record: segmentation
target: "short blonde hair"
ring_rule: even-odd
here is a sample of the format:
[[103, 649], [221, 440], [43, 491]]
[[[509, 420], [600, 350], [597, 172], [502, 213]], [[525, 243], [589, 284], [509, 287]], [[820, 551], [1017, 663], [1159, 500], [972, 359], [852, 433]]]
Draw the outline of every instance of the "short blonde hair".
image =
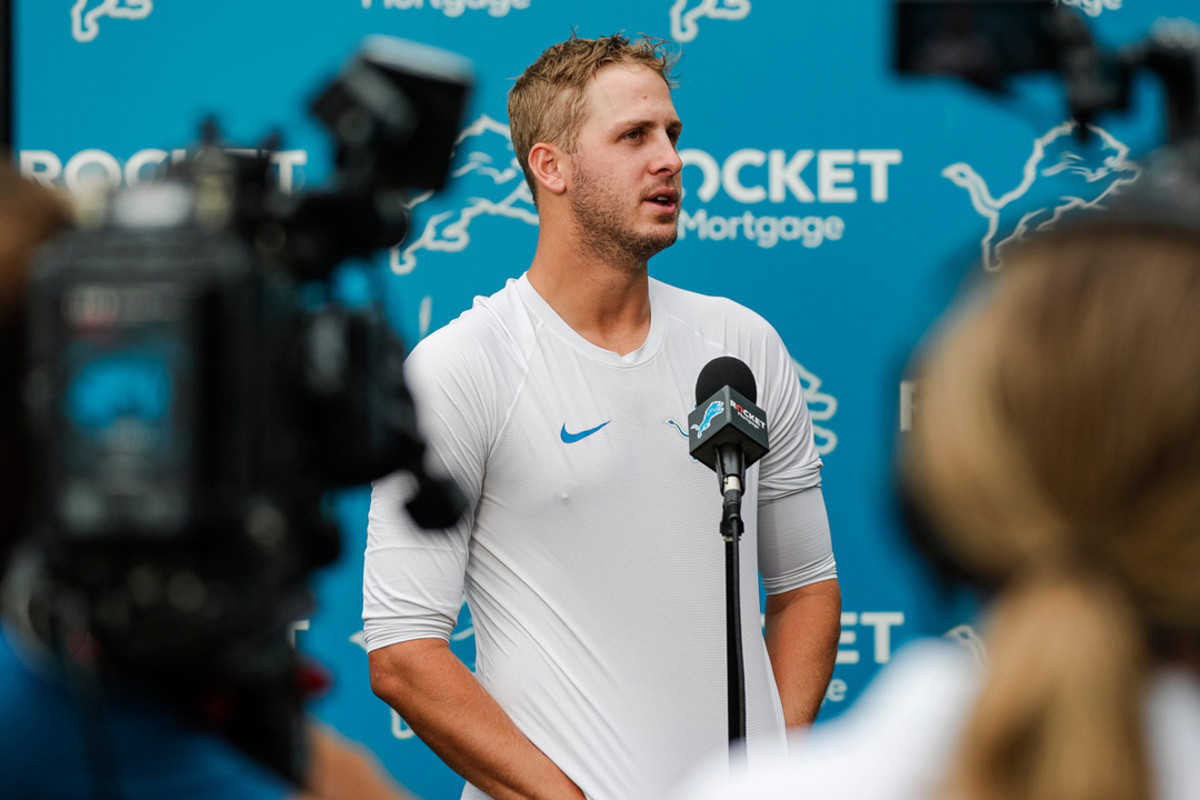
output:
[[533, 146], [539, 142], [554, 143], [570, 153], [575, 150], [580, 129], [587, 116], [584, 94], [587, 84], [603, 68], [612, 64], [642, 65], [659, 74], [671, 89], [676, 85], [671, 73], [677, 59], [666, 41], [645, 37], [632, 41], [620, 34], [592, 39], [573, 37], [547, 48], [517, 79], [508, 96], [508, 112], [514, 151], [536, 201], [536, 183], [530, 169], [528, 157]]

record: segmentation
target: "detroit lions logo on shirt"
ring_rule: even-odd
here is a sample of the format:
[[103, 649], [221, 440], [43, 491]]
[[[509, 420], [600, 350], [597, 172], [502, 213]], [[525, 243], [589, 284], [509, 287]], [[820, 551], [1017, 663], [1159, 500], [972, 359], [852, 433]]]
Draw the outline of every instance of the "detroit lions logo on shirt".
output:
[[668, 419], [663, 422], [672, 426], [673, 426], [683, 438], [687, 439], [688, 435], [684, 429], [673, 419]]
[[713, 419], [724, 411], [724, 406], [723, 401], [718, 400], [712, 402], [708, 407], [700, 424], [691, 426], [691, 428], [697, 432], [697, 438], [702, 437], [704, 433], [710, 426]]

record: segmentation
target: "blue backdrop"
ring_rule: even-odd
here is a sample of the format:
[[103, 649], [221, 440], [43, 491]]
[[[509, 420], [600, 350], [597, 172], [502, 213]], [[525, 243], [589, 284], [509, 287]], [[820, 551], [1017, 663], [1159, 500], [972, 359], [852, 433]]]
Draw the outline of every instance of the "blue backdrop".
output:
[[[29, 176], [78, 191], [93, 181], [136, 183], [195, 139], [203, 115], [216, 113], [230, 142], [251, 147], [276, 126], [286, 133], [277, 160], [281, 182], [295, 189], [320, 184], [329, 171], [328, 140], [303, 111], [309, 98], [368, 33], [391, 34], [459, 51], [476, 62], [477, 85], [456, 153], [456, 180], [445, 194], [415, 203], [413, 235], [372, 267], [386, 276], [389, 312], [412, 342], [526, 269], [536, 241], [536, 216], [511, 148], [504, 108], [510, 81], [548, 45], [570, 34], [645, 33], [674, 40], [682, 54], [675, 103], [686, 127], [682, 141], [685, 197], [679, 242], [651, 262], [651, 275], [688, 289], [728, 295], [771, 319], [796, 359], [826, 463], [824, 484], [844, 595], [843, 632], [838, 661], [821, 719], [840, 714], [905, 639], [943, 633], [971, 645], [970, 600], [941, 592], [904, 542], [889, 503], [890, 447], [909, 422], [916, 398], [900, 374], [909, 346], [955, 288], [968, 262], [994, 268], [1005, 243], [1069, 207], [1100, 203], [1138, 175], [1133, 159], [1160, 143], [1161, 96], [1152, 82], [1139, 82], [1131, 114], [1103, 118], [1086, 146], [1072, 138], [1060, 88], [1046, 77], [1023, 80], [1004, 104], [946, 80], [903, 81], [891, 72], [890, 2], [878, 0], [342, 0], [16, 0], [16, 142], [21, 169]], [[403, 721], [370, 694], [360, 631], [360, 584], [368, 493], [364, 488], [338, 497], [347, 555], [319, 578], [319, 608], [297, 631], [297, 644], [333, 669], [336, 685], [314, 708], [321, 717], [373, 749], [400, 780], [426, 798], [457, 798], [462, 782], [416, 739]], [[1080, 8], [1101, 41], [1114, 46], [1142, 37], [1157, 20], [1195, 15], [1195, 0], [1060, 0]], [[465, 607], [452, 646], [468, 664], [474, 663], [470, 615]]]

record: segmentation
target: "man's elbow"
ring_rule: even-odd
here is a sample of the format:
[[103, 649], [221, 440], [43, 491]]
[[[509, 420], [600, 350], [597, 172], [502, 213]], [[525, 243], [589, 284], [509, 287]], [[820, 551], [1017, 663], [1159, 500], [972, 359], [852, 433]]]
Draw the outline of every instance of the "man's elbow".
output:
[[809, 585], [802, 590], [802, 596], [807, 596], [811, 602], [820, 604], [825, 608], [826, 612], [840, 615], [842, 600], [839, 581], [836, 576]]
[[373, 651], [368, 655], [369, 665], [369, 679], [370, 687], [375, 696], [386, 702], [395, 694], [394, 689], [396, 678], [388, 668], [383, 665], [375, 655], [377, 651]]
[[814, 585], [811, 597], [813, 605], [819, 608], [818, 615], [824, 619], [827, 632], [827, 638], [831, 638], [833, 650], [836, 650], [838, 640], [841, 630], [842, 596], [839, 583], [836, 577]]
[[835, 613], [840, 616], [842, 605], [842, 596], [840, 588], [840, 584], [836, 576], [817, 584], [818, 590], [825, 598], [827, 606]]
[[779, 615], [791, 609], [804, 609], [803, 613], [807, 616], [815, 613], [821, 616], [830, 616], [839, 620], [842, 601], [839, 580], [835, 576], [776, 595], [767, 595], [766, 612], [768, 617]]
[[448, 643], [440, 639], [419, 639], [398, 643], [370, 651], [368, 655], [370, 688], [375, 695], [394, 707], [397, 700], [409, 694], [412, 688], [421, 684], [423, 672], [428, 669], [438, 650], [448, 650]]

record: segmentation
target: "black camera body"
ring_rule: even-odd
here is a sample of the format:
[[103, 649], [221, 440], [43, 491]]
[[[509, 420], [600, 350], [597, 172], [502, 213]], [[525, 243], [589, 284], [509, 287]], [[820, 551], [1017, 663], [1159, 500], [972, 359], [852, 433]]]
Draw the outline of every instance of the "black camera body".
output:
[[1089, 124], [1099, 113], [1128, 110], [1135, 76], [1142, 72], [1156, 76], [1165, 93], [1166, 147], [1195, 151], [1200, 135], [1200, 29], [1185, 21], [1160, 21], [1145, 39], [1115, 51], [1106, 51], [1095, 42], [1081, 14], [1052, 0], [896, 0], [894, 7], [894, 65], [897, 73], [913, 75], [953, 75], [991, 92], [1005, 92], [1013, 77], [1030, 72], [1058, 72], [1065, 87], [1069, 116], [1078, 123], [1077, 136], [1087, 137]]
[[418, 486], [409, 512], [423, 527], [446, 528], [460, 516], [464, 502], [453, 483], [425, 472], [425, 448], [402, 372], [405, 349], [377, 303], [347, 307], [334, 299], [330, 275], [339, 263], [399, 243], [408, 229], [407, 190], [435, 191], [444, 184], [471, 80], [467, 62], [446, 52], [374, 36], [311, 105], [335, 140], [337, 172], [329, 189], [296, 195], [285, 194], [271, 179], [269, 153], [221, 148], [213, 123], [189, 158], [154, 182], [115, 193], [87, 206], [79, 227], [46, 246], [30, 272], [26, 401], [34, 459], [32, 533], [9, 581], [7, 604], [38, 639], [76, 663], [87, 652], [85, 670], [156, 693], [291, 779], [300, 779], [300, 708], [296, 656], [286, 637], [290, 624], [309, 615], [308, 576], [338, 555], [339, 534], [325, 508], [324, 493], [403, 469]]

